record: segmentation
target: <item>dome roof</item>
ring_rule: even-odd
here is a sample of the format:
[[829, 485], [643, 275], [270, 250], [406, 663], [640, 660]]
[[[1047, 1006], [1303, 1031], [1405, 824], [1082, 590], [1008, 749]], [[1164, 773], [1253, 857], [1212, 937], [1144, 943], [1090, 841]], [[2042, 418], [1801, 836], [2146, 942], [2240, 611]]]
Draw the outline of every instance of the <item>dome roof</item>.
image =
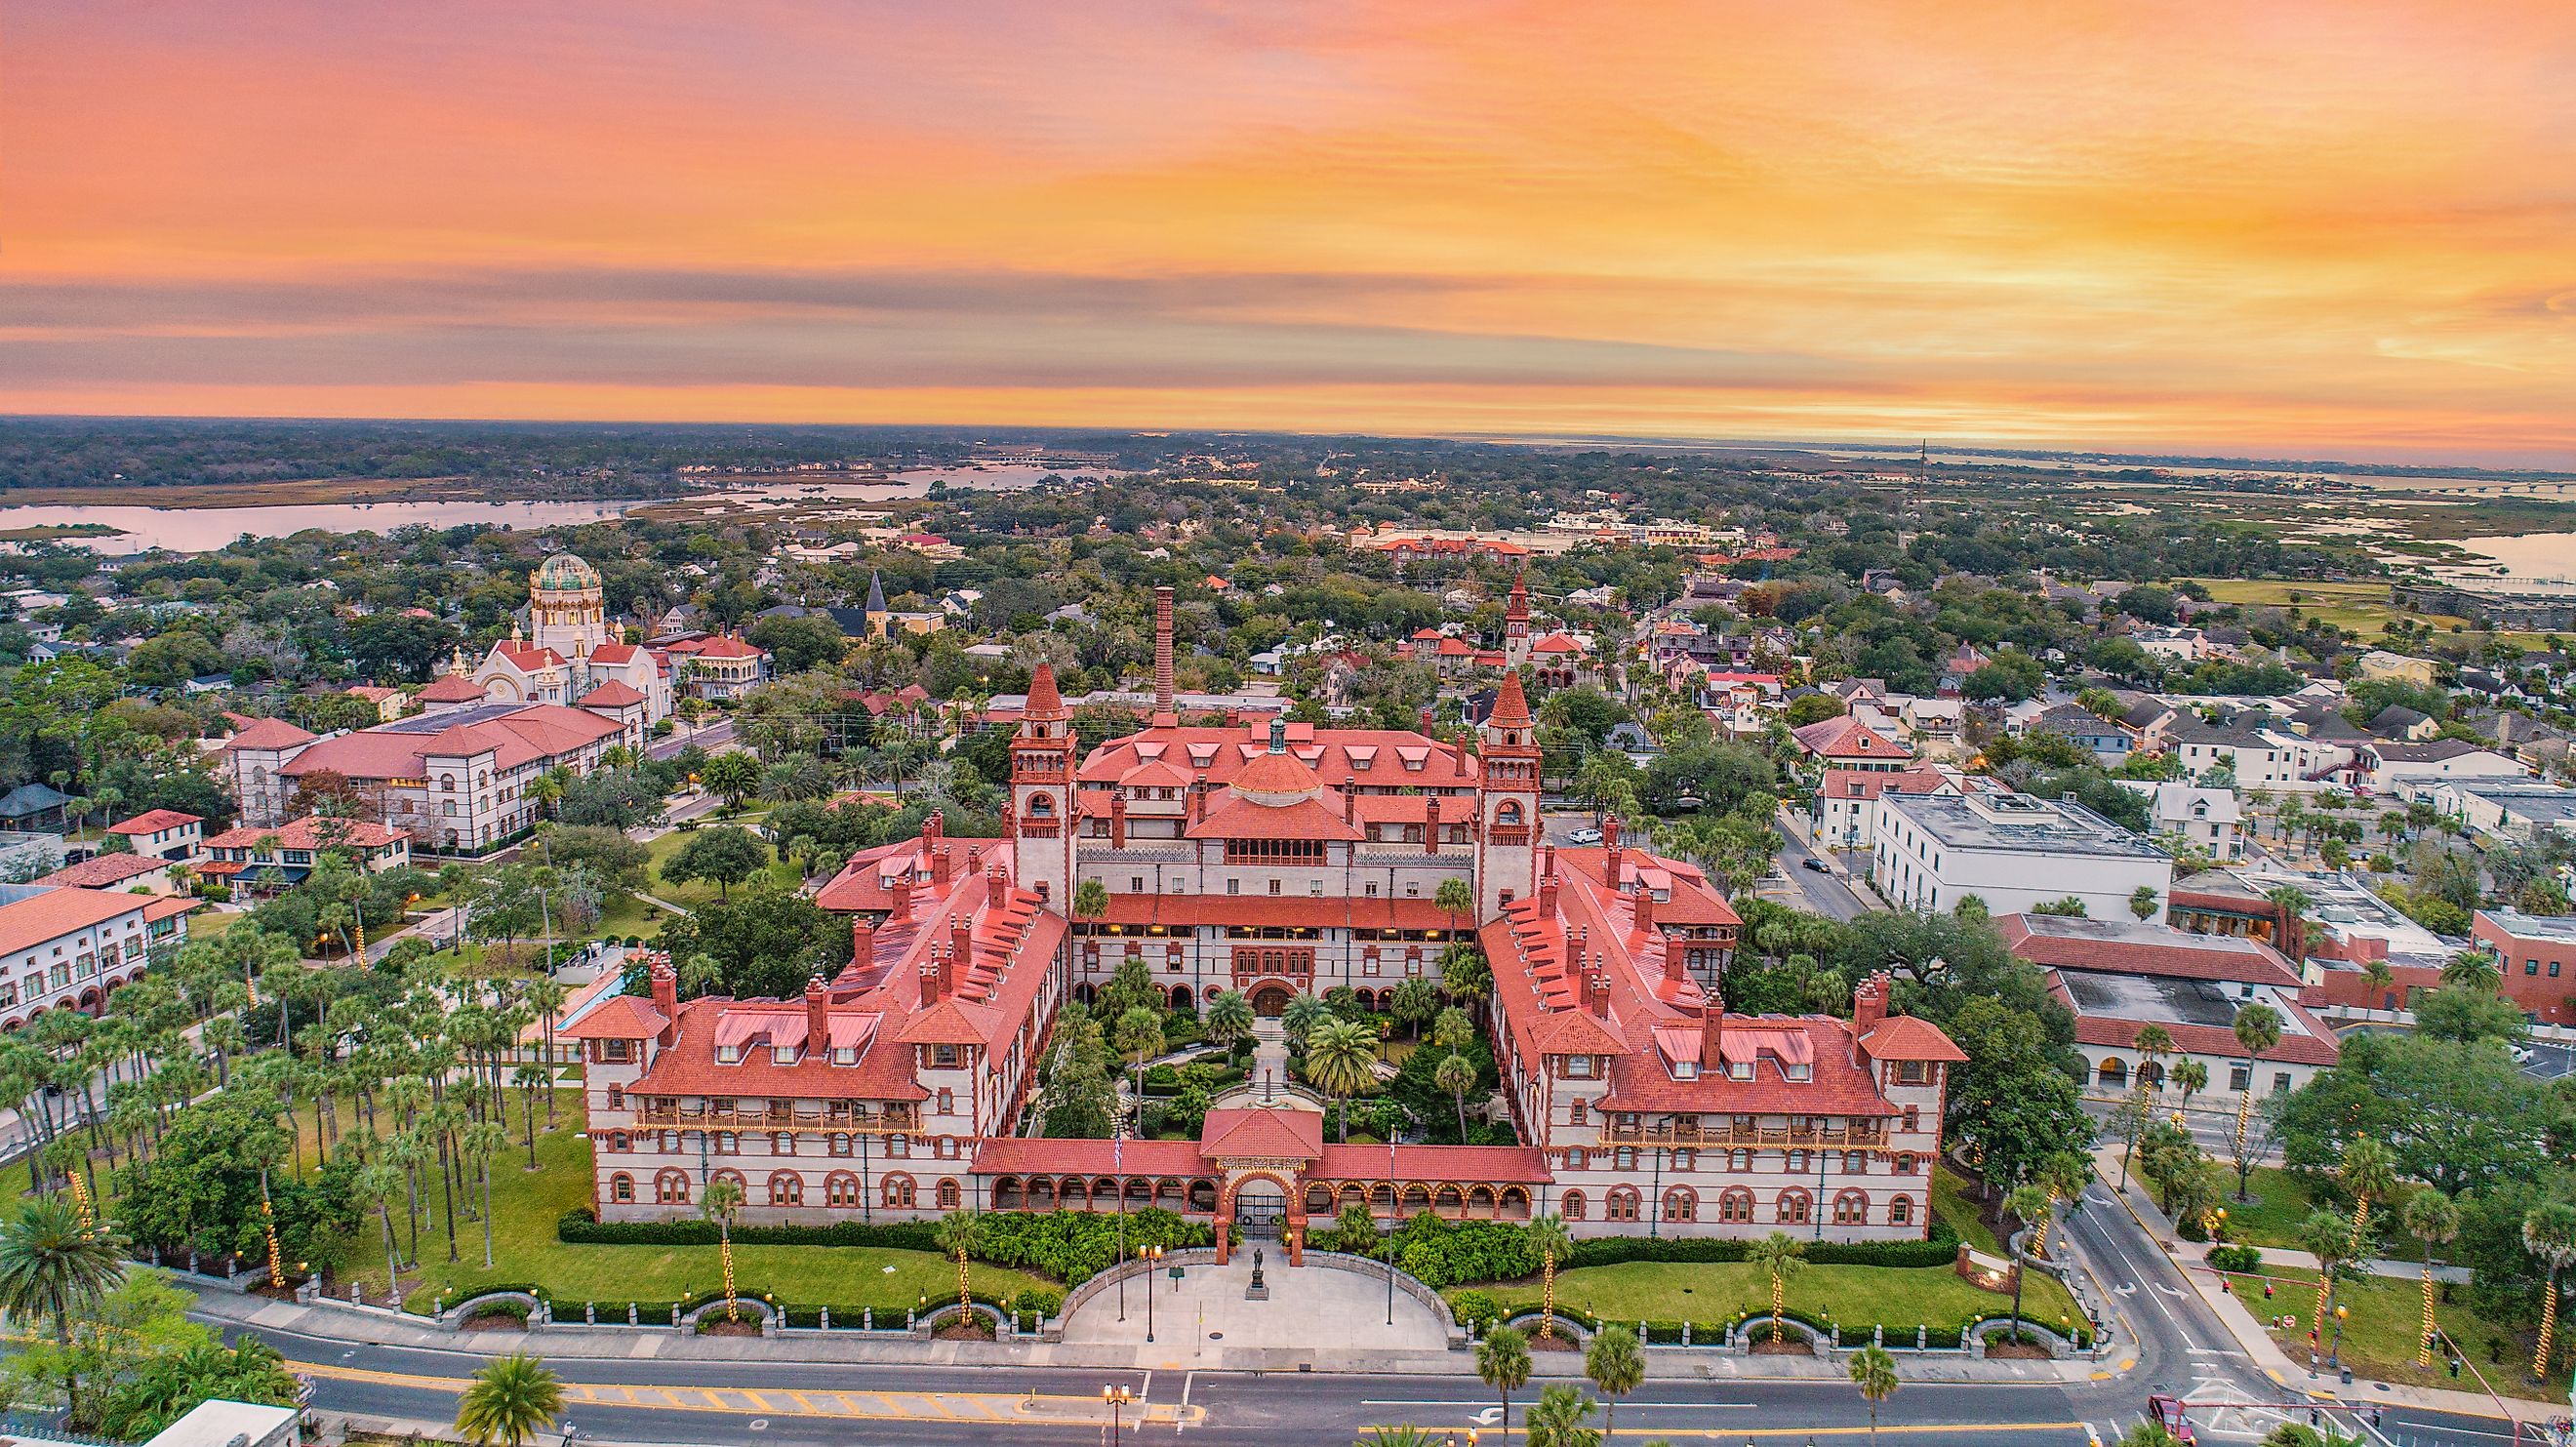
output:
[[541, 591], [574, 592], [601, 588], [601, 576], [585, 561], [576, 555], [566, 552], [549, 557], [541, 566], [533, 578], [532, 587]]
[[1314, 770], [1293, 755], [1283, 752], [1269, 752], [1256, 756], [1238, 774], [1232, 786], [1237, 794], [1256, 804], [1281, 806], [1314, 796], [1323, 786]]

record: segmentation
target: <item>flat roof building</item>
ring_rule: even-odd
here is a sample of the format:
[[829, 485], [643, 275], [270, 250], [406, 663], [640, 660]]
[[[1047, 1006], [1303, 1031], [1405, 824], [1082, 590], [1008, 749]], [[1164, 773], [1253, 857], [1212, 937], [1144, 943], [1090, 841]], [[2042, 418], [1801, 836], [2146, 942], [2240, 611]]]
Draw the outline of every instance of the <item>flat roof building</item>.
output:
[[1936, 913], [1952, 911], [1966, 896], [1976, 896], [1994, 916], [2019, 913], [2072, 897], [2090, 917], [2132, 918], [2131, 902], [2141, 888], [2151, 890], [2156, 905], [2148, 918], [2161, 920], [2171, 881], [2172, 859], [2151, 842], [2070, 800], [2054, 802], [2018, 794], [1880, 794], [1870, 876], [1882, 895], [1900, 907]]

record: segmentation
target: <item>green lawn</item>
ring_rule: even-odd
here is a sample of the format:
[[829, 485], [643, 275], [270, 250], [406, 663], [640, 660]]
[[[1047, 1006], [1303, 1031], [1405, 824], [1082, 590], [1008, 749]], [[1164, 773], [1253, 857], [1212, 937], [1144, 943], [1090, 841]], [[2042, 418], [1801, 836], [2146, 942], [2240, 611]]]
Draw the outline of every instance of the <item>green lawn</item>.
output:
[[1933, 1210], [1957, 1232], [1961, 1239], [1977, 1250], [1993, 1256], [2003, 1256], [2003, 1247], [1992, 1228], [1981, 1214], [1982, 1207], [1972, 1194], [1972, 1184], [1944, 1163], [1936, 1165], [1933, 1186]]
[[[2443, 1355], [2437, 1354], [2431, 1368], [2415, 1366], [2421, 1307], [2421, 1283], [2415, 1279], [2371, 1276], [2342, 1281], [2334, 1299], [2349, 1311], [2343, 1325], [2342, 1359], [2361, 1377], [2399, 1384], [2476, 1391], [2478, 1382], [2466, 1369], [2458, 1380], [2450, 1377]], [[2504, 1395], [2565, 1403], [2569, 1389], [2569, 1374], [2562, 1364], [2547, 1384], [2534, 1383], [2528, 1372], [2536, 1334], [2530, 1329], [2501, 1327], [2470, 1312], [2454, 1289], [2454, 1302], [2437, 1305], [2437, 1320], [2493, 1388]], [[2298, 1325], [2272, 1332], [2294, 1361], [2305, 1362], [2316, 1273], [2308, 1268], [2266, 1266], [2266, 1274], [2276, 1279], [2276, 1298], [2263, 1303], [2260, 1284], [2241, 1280], [2234, 1289], [2258, 1315], [2298, 1314]], [[2491, 1341], [2503, 1344], [2501, 1353], [2490, 1353]]]
[[[2390, 620], [2402, 616], [2448, 634], [2454, 625], [2465, 625], [2466, 620], [2450, 615], [2400, 612], [2391, 601], [2391, 587], [2385, 583], [2321, 582], [2298, 580], [2218, 579], [2199, 579], [2216, 602], [2251, 606], [2300, 607], [2304, 616], [2376, 639]], [[2488, 634], [2480, 630], [2464, 629], [2465, 638], [2501, 637], [2528, 647], [2539, 647], [2541, 635], [2528, 633]]]
[[659, 936], [667, 917], [666, 912], [632, 894], [620, 891], [607, 895], [597, 934], [618, 938], [639, 937], [649, 941]]
[[[724, 895], [715, 885], [699, 881], [674, 884], [664, 881], [661, 874], [663, 864], [692, 837], [691, 833], [674, 830], [648, 842], [649, 874], [646, 892], [690, 910], [716, 901]], [[773, 851], [767, 877], [784, 888], [793, 889], [802, 882], [795, 866], [777, 857]], [[720, 821], [711, 818], [700, 822], [702, 828], [719, 827], [721, 823], [747, 826], [757, 815], [746, 815], [734, 820]]]
[[[1770, 1310], [1768, 1274], [1752, 1263], [1632, 1263], [1560, 1271], [1556, 1280], [1558, 1300], [1602, 1319], [1630, 1321], [1725, 1321]], [[1788, 1282], [1786, 1306], [1830, 1320], [1889, 1326], [1891, 1333], [1915, 1324], [1955, 1328], [1977, 1318], [2009, 1314], [2011, 1294], [1982, 1291], [1947, 1267], [1909, 1268], [1811, 1264]], [[2054, 1279], [2036, 1271], [2029, 1273], [2023, 1308], [2025, 1319], [2051, 1325], [2075, 1320], [2076, 1306], [2068, 1290]], [[1541, 1283], [1530, 1281], [1486, 1289], [1506, 1311], [1539, 1306]]]
[[[457, 1202], [457, 1262], [447, 1261], [446, 1215], [433, 1178], [424, 1180], [428, 1199], [419, 1239], [419, 1267], [403, 1273], [408, 1309], [426, 1312], [441, 1289], [451, 1302], [483, 1285], [537, 1283], [547, 1288], [563, 1313], [578, 1311], [583, 1301], [668, 1301], [722, 1289], [721, 1253], [714, 1247], [566, 1245], [555, 1238], [556, 1223], [566, 1210], [590, 1203], [590, 1146], [577, 1131], [578, 1107], [561, 1113], [561, 1129], [538, 1135], [539, 1171], [528, 1172], [523, 1146], [494, 1166], [493, 1182], [494, 1267], [484, 1269], [481, 1223], [467, 1219], [467, 1201]], [[955, 1297], [954, 1263], [932, 1253], [874, 1248], [744, 1246], [735, 1251], [737, 1289], [747, 1296], [769, 1292], [788, 1302], [811, 1305], [884, 1306]], [[384, 1294], [386, 1265], [380, 1226], [372, 1223], [346, 1244], [330, 1288], [340, 1294], [354, 1278], [373, 1299]], [[1024, 1273], [975, 1262], [970, 1277], [977, 1290], [1006, 1294], [1049, 1284]], [[408, 1249], [409, 1231], [398, 1203], [394, 1222]]]
[[2298, 1249], [2298, 1230], [2318, 1203], [2300, 1180], [2282, 1169], [2257, 1166], [2249, 1177], [2249, 1191], [2258, 1199], [2250, 1205], [2233, 1199], [2233, 1171], [2228, 1169], [2228, 1198], [2222, 1202], [2227, 1212], [2227, 1239], [2256, 1246]]

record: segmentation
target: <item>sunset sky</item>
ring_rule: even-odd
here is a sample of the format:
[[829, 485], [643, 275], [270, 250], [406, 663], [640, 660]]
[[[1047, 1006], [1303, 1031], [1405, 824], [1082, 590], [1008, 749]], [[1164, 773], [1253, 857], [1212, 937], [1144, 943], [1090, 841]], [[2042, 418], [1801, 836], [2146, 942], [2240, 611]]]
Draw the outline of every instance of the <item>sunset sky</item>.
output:
[[2566, 0], [2050, 0], [1241, 3], [444, 0], [440, 4], [0, 0], [0, 411], [850, 421], [1908, 440], [2576, 465], [2576, 5]]

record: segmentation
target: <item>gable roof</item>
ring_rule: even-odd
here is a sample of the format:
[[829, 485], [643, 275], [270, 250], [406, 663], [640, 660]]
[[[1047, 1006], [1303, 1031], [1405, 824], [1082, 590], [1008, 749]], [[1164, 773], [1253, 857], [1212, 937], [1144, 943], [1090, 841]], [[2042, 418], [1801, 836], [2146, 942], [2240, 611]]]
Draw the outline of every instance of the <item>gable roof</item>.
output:
[[163, 808], [151, 810], [109, 826], [108, 833], [133, 836], [144, 836], [192, 823], [203, 824], [202, 817], [176, 810]]

